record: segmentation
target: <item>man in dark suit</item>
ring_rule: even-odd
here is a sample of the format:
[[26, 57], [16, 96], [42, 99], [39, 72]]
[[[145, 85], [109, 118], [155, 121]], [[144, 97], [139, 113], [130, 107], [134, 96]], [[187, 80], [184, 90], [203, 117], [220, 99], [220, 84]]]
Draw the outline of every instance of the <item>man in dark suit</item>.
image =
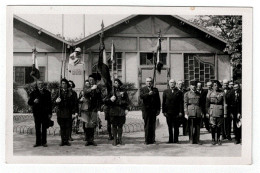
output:
[[44, 89], [44, 85], [42, 81], [38, 81], [36, 87], [36, 89], [31, 93], [30, 94], [29, 98], [28, 103], [32, 108], [34, 118], [36, 133], [36, 145], [35, 143], [34, 147], [42, 146], [47, 147], [47, 135], [48, 121], [50, 117], [51, 119], [52, 113], [52, 107], [51, 98], [51, 94], [48, 90]]
[[238, 125], [238, 120], [239, 122], [242, 118], [241, 112], [242, 110], [242, 94], [240, 89], [240, 85], [237, 83], [234, 84], [234, 89], [231, 91], [230, 96], [230, 105], [231, 111], [233, 118], [233, 129], [235, 136], [235, 144], [237, 144], [241, 143], [241, 126]]
[[222, 140], [227, 139], [231, 141], [232, 140], [231, 137], [231, 125], [232, 121], [231, 114], [230, 109], [231, 111], [230, 104], [231, 104], [230, 101], [229, 96], [230, 98], [230, 94], [232, 90], [228, 87], [229, 83], [229, 81], [225, 79], [224, 78], [223, 83], [222, 90], [225, 98], [225, 102], [227, 109], [227, 114], [225, 118], [224, 119], [224, 123], [222, 127]]
[[[182, 115], [182, 92], [177, 89], [179, 88], [176, 88], [176, 83], [172, 78], [169, 82], [170, 89], [168, 89], [164, 90], [163, 95], [162, 107], [162, 111], [164, 115], [166, 118], [168, 127], [169, 135], [169, 139], [168, 143], [178, 143], [179, 130], [180, 122]], [[173, 132], [172, 128], [174, 128], [174, 138], [173, 136]]]
[[197, 92], [201, 95], [200, 99], [201, 97], [201, 109], [203, 116], [203, 120], [202, 124], [204, 121], [205, 127], [209, 132], [210, 127], [209, 129], [209, 122], [205, 115], [206, 115], [206, 100], [208, 92], [209, 91], [202, 88], [202, 84], [203, 83], [199, 82], [197, 84]]
[[160, 113], [160, 107], [161, 105], [160, 100], [159, 93], [158, 89], [152, 86], [152, 78], [147, 78], [146, 81], [146, 86], [140, 89], [140, 98], [141, 98], [143, 102], [142, 107], [142, 115], [144, 120], [145, 138], [145, 144], [153, 144], [155, 141], [155, 133], [156, 115], [157, 117]]

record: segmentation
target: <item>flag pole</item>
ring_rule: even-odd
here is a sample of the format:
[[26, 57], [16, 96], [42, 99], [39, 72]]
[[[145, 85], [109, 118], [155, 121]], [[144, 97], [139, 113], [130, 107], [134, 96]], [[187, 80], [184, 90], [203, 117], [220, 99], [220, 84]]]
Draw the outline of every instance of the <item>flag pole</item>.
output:
[[64, 41], [62, 47], [62, 53], [61, 66], [60, 77], [60, 81], [59, 92], [59, 96], [60, 98], [61, 87], [62, 73], [63, 66], [63, 62], [64, 56], [63, 58], [64, 54], [63, 56], [64, 45]]
[[113, 66], [114, 62], [114, 53], [113, 40], [112, 41], [112, 47], [111, 56], [112, 62], [111, 60], [112, 64], [112, 92], [113, 96], [115, 96], [114, 89], [114, 84], [113, 86], [114, 78], [114, 67], [113, 69], [114, 65]]

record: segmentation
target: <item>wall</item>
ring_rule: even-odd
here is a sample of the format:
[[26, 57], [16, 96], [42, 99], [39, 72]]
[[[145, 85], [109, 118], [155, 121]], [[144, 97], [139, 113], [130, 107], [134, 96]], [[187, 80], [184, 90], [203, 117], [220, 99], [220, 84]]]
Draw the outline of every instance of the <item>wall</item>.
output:
[[137, 53], [125, 53], [126, 67], [126, 80], [127, 82], [131, 82], [137, 84], [135, 85], [138, 89], [138, 68]]
[[172, 76], [170, 77], [177, 81], [180, 80], [184, 80], [184, 59], [183, 54], [170, 54], [171, 71], [170, 75]]
[[218, 64], [218, 79], [221, 80], [225, 79], [230, 80], [231, 78], [231, 70], [230, 59], [228, 55], [217, 55], [218, 61], [217, 60]]

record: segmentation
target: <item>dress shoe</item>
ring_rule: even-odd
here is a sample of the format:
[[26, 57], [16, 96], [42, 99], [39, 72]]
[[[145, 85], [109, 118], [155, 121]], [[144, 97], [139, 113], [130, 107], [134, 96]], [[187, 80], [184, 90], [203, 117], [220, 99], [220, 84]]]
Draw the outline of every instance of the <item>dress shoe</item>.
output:
[[123, 139], [119, 139], [118, 142], [119, 145], [125, 145], [123, 141], [121, 140]]
[[232, 139], [230, 136], [226, 138], [230, 141], [232, 141]]
[[173, 141], [169, 141], [166, 143], [171, 144], [173, 143]]
[[48, 145], [46, 144], [41, 145], [44, 147], [48, 147]]
[[97, 146], [97, 143], [94, 141], [90, 143], [94, 146]]
[[214, 140], [212, 140], [211, 144], [214, 145], [216, 145], [216, 141]]
[[222, 145], [222, 141], [219, 139], [218, 141], [217, 139], [217, 144], [220, 145]]
[[37, 144], [33, 145], [33, 147], [37, 147], [42, 146], [40, 144]]

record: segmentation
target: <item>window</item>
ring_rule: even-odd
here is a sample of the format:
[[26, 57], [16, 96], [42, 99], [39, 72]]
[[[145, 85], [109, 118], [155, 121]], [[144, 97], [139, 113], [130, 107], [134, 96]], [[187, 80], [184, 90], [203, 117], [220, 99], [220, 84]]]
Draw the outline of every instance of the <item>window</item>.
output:
[[184, 72], [185, 86], [188, 87], [190, 83], [189, 84], [190, 80], [196, 80], [201, 82], [203, 87], [204, 86], [205, 86], [208, 81], [215, 79], [215, 64], [214, 55], [210, 54], [185, 54], [184, 57]]
[[[114, 77], [116, 78], [120, 78], [118, 79], [122, 80], [122, 54], [121, 52], [117, 52], [116, 55], [115, 61], [113, 65], [114, 69]], [[94, 54], [93, 66], [92, 71], [93, 72], [97, 72], [98, 55], [99, 54]], [[108, 60], [108, 64], [110, 72], [111, 78], [112, 76], [112, 62], [110, 60], [111, 56], [110, 58], [110, 53], [106, 53], [107, 58]]]
[[[14, 81], [19, 84], [22, 85], [34, 82], [34, 79], [30, 76], [31, 70], [32, 72], [32, 67], [14, 67]], [[45, 67], [39, 67], [40, 75], [40, 80], [45, 80]]]
[[[140, 53], [140, 65], [153, 65], [154, 59], [154, 57], [153, 53]], [[167, 53], [161, 53], [162, 57], [161, 55], [161, 60], [163, 63], [163, 65], [166, 65], [167, 63]]]

